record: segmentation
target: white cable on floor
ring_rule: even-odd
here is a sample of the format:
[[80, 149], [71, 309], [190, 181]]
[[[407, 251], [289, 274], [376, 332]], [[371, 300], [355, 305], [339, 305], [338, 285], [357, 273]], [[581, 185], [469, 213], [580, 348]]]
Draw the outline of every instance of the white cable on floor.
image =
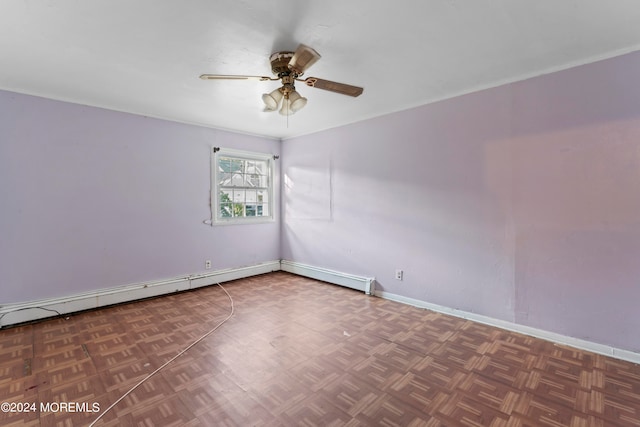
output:
[[146, 381], [164, 368], [183, 354], [215, 331], [233, 316], [235, 310], [233, 300], [230, 295], [223, 286], [218, 283], [217, 285], [225, 292], [230, 301], [231, 307], [231, 313], [221, 322], [212, 329], [196, 340], [147, 376], [125, 393], [103, 412], [88, 426], [91, 427], [115, 406]]

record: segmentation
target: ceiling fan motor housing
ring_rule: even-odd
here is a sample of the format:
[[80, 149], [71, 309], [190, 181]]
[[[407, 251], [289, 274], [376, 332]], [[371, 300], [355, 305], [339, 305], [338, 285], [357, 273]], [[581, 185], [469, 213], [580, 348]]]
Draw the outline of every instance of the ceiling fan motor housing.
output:
[[270, 60], [272, 72], [279, 77], [281, 77], [284, 75], [288, 75], [292, 73], [292, 70], [289, 69], [289, 64], [295, 52], [276, 52], [271, 55]]

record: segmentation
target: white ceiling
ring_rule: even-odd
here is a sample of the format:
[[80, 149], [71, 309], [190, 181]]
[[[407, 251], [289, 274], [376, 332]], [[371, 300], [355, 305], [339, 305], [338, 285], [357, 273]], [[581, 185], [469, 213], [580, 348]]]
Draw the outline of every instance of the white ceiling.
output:
[[[640, 49], [640, 3], [636, 0], [416, 0], [377, 1], [365, 0], [40, 0], [0, 0], [0, 89], [30, 94], [133, 113], [278, 138], [301, 135], [373, 117], [446, 98]], [[312, 46], [323, 56], [304, 76], [312, 76], [365, 87], [364, 93], [357, 99], [297, 84], [298, 91], [309, 100], [306, 107], [288, 120], [277, 113], [262, 112], [261, 94], [279, 87], [278, 82], [240, 81], [202, 81], [198, 77], [201, 73], [271, 75], [268, 58], [273, 51], [294, 50], [300, 42]]]

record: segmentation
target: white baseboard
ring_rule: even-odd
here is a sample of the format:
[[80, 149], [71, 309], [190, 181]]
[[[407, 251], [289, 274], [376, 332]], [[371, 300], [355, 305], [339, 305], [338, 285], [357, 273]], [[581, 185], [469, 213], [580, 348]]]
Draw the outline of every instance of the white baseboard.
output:
[[435, 304], [382, 291], [375, 290], [375, 278], [362, 277], [290, 261], [282, 260], [281, 267], [283, 271], [359, 290], [368, 294], [414, 306], [458, 317], [523, 334], [579, 349], [589, 351], [638, 364], [640, 364], [640, 353], [614, 347], [535, 328], [482, 315]]
[[277, 271], [281, 269], [279, 260], [244, 267], [219, 270], [213, 272], [189, 276], [191, 283], [189, 290], [197, 288], [225, 282]]
[[354, 275], [327, 269], [285, 260], [281, 260], [281, 270], [295, 274], [347, 287], [365, 292], [368, 295], [372, 295], [375, 290], [374, 288], [375, 278], [359, 276]]
[[113, 288], [61, 297], [18, 303], [7, 304], [0, 306], [0, 328], [7, 326], [41, 319], [54, 316], [58, 313], [65, 314], [112, 305], [201, 287], [280, 270], [280, 261], [272, 261], [251, 266], [213, 271], [209, 273], [197, 274], [163, 280], [132, 284]]
[[290, 261], [283, 260], [268, 262], [246, 267], [226, 269], [163, 280], [132, 284], [108, 289], [62, 297], [19, 303], [0, 305], [0, 328], [53, 316], [57, 312], [63, 315], [70, 313], [112, 305], [160, 295], [202, 287], [280, 270], [354, 289], [383, 298], [489, 325], [543, 339], [553, 342], [635, 363], [640, 363], [640, 353], [638, 353], [535, 328], [435, 304], [382, 291], [375, 291], [375, 278], [353, 275]]
[[523, 334], [579, 349], [588, 351], [635, 363], [640, 363], [640, 353], [636, 353], [631, 351], [567, 336], [560, 334], [494, 318], [447, 307], [382, 291], [376, 291], [375, 295], [382, 298], [450, 315], [488, 325]]

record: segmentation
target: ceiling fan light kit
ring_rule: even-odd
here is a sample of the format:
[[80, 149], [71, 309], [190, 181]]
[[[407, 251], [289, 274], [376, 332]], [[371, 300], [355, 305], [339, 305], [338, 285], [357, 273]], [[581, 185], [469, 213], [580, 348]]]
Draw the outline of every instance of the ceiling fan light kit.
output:
[[281, 115], [290, 116], [303, 108], [307, 103], [307, 98], [301, 96], [295, 89], [295, 81], [301, 81], [309, 87], [313, 87], [357, 98], [362, 93], [364, 88], [312, 77], [303, 80], [299, 78], [303, 75], [306, 70], [322, 57], [315, 50], [301, 43], [295, 52], [275, 52], [270, 57], [272, 71], [277, 77], [233, 75], [202, 74], [200, 78], [204, 80], [238, 80], [281, 81], [282, 86], [269, 93], [262, 94], [262, 99], [265, 105], [264, 112], [273, 112], [278, 110]]
[[[288, 95], [283, 98], [282, 105], [279, 112], [281, 115], [288, 116], [294, 114], [305, 106], [307, 102], [307, 98], [302, 97], [297, 91], [293, 90]], [[275, 110], [265, 109], [265, 111], [273, 111]]]
[[262, 99], [265, 105], [265, 111], [274, 111], [278, 109], [278, 106], [283, 97], [283, 93], [279, 88], [267, 94], [268, 93], [262, 94]]
[[294, 90], [289, 94], [289, 98], [288, 99], [290, 108], [292, 111], [294, 113], [298, 111], [304, 107], [307, 103], [307, 98], [301, 96], [298, 92]]

